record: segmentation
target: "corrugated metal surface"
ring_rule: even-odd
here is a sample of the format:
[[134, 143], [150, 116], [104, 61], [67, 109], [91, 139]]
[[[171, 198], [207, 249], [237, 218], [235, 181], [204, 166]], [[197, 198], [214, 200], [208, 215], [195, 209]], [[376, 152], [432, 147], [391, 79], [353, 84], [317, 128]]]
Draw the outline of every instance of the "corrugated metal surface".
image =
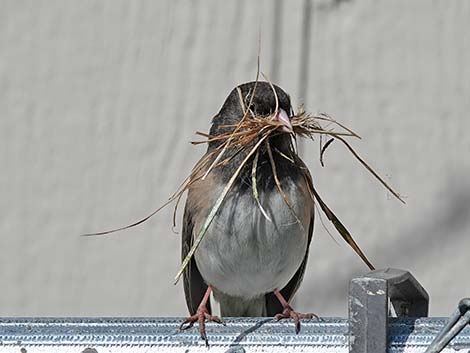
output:
[[[22, 348], [30, 353], [47, 352], [78, 352], [82, 353], [115, 352], [207, 352], [208, 349], [198, 335], [197, 327], [184, 332], [178, 331], [179, 319], [134, 319], [116, 318], [76, 319], [0, 319], [0, 352], [9, 352], [13, 349], [23, 352]], [[272, 319], [261, 318], [229, 319], [226, 326], [208, 324], [207, 332], [210, 340], [210, 352], [240, 353], [245, 352], [302, 352], [333, 353], [348, 352], [347, 321], [340, 319], [325, 319], [321, 322], [310, 320], [302, 323], [302, 329], [299, 335], [295, 335], [292, 322], [273, 323]], [[446, 321], [439, 319], [395, 320], [390, 324], [389, 353], [406, 353], [423, 352]], [[470, 329], [466, 328], [443, 352], [457, 352], [470, 347]]]
[[[431, 295], [431, 315], [448, 315], [458, 300], [470, 292], [470, 282], [465, 281], [470, 227], [469, 137], [470, 45], [469, 25], [470, 3], [466, 1], [384, 0], [312, 1], [309, 27], [303, 24], [304, 1], [79, 1], [0, 1], [0, 204], [0, 315], [138, 315], [169, 316], [186, 314], [181, 289], [171, 284], [179, 263], [179, 237], [171, 232], [171, 210], [166, 210], [138, 229], [100, 239], [80, 238], [78, 234], [122, 225], [143, 215], [160, 205], [179, 185], [203, 151], [188, 144], [195, 130], [208, 130], [210, 120], [233, 85], [255, 78], [258, 34], [262, 35], [262, 70], [290, 93], [295, 102], [307, 101], [309, 112], [327, 111], [363, 136], [356, 149], [407, 198], [406, 207], [395, 201], [338, 145], [329, 149], [324, 170], [318, 164], [318, 145], [304, 144], [303, 150], [321, 194], [358, 240], [377, 267], [393, 266], [410, 269]], [[346, 246], [337, 247], [317, 222], [309, 267], [295, 305], [298, 310], [345, 317], [348, 279], [367, 270]], [[307, 77], [301, 77], [305, 48], [309, 48]], [[306, 27], [311, 29], [307, 47], [302, 39]]]

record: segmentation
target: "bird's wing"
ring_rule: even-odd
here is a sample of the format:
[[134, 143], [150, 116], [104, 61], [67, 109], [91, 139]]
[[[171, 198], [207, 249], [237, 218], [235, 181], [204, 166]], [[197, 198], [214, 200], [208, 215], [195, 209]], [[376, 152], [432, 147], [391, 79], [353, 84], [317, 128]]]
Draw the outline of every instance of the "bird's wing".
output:
[[[307, 168], [301, 159], [297, 156], [296, 163], [302, 171], [304, 175], [304, 179], [307, 185], [309, 195], [307, 195], [311, 201], [311, 214], [308, 232], [308, 240], [307, 249], [303, 260], [298, 270], [297, 271], [285, 287], [280, 290], [283, 297], [289, 302], [292, 298], [300, 286], [304, 275], [308, 257], [309, 249], [313, 234], [314, 222], [314, 200], [312, 192], [313, 186], [312, 178]], [[284, 309], [279, 301], [273, 293], [269, 293], [265, 295], [266, 301], [267, 316], [273, 316], [279, 313]]]
[[[201, 208], [204, 209], [209, 195], [208, 190], [212, 174], [209, 174], [204, 183], [199, 180], [195, 180], [189, 188], [183, 216], [182, 237], [182, 260], [183, 262], [193, 245], [194, 238], [195, 226], [197, 219], [201, 217]], [[191, 315], [194, 315], [206, 292], [208, 287], [203, 278], [197, 266], [194, 255], [183, 273], [183, 283], [186, 301], [188, 309]], [[207, 170], [207, 154], [198, 161], [191, 174], [191, 178], [202, 175]], [[205, 305], [210, 314], [211, 312], [210, 298]]]
[[[208, 287], [204, 281], [197, 267], [194, 257], [193, 256], [183, 274], [183, 282], [186, 301], [188, 309], [191, 315], [195, 314], [200, 303]], [[188, 208], [188, 200], [186, 203], [183, 219], [182, 236], [182, 261], [186, 256], [192, 247], [193, 241], [193, 232], [194, 226], [193, 213], [190, 206]], [[208, 301], [206, 306], [210, 314], [211, 310], [210, 301]]]

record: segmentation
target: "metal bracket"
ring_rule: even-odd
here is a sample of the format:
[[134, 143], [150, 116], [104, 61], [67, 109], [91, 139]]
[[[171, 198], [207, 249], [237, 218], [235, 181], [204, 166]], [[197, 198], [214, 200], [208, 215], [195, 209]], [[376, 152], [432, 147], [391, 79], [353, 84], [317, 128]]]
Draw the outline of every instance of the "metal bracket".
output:
[[460, 301], [456, 310], [450, 317], [448, 322], [445, 326], [435, 338], [428, 348], [425, 353], [438, 353], [442, 351], [450, 342], [454, 337], [458, 335], [461, 330], [470, 323], [470, 298], [465, 298]]
[[373, 271], [359, 278], [355, 278], [350, 281], [349, 298], [349, 353], [386, 353], [388, 345], [388, 328], [390, 313], [390, 301], [398, 317], [426, 317], [428, 313], [429, 297], [426, 291], [408, 271], [388, 268], [389, 269]]

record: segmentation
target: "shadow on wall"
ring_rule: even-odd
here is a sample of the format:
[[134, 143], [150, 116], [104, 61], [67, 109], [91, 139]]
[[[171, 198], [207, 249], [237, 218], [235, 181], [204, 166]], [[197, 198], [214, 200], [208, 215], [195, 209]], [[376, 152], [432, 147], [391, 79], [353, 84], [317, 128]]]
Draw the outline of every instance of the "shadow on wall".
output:
[[[436, 266], [441, 263], [439, 259], [445, 250], [451, 248], [457, 258], [467, 253], [468, 245], [468, 238], [470, 231], [470, 180], [468, 180], [468, 174], [464, 169], [452, 174], [447, 183], [443, 186], [438, 203], [430, 207], [431, 211], [421, 213], [424, 217], [417, 219], [416, 223], [405, 228], [397, 237], [389, 238], [384, 238], [382, 244], [374, 250], [374, 258], [380, 268], [391, 267], [396, 267], [410, 270], [419, 279], [434, 275], [430, 273], [415, 274], [415, 269]], [[347, 292], [348, 283], [338, 284], [338, 281], [331, 281], [331, 271], [322, 273], [314, 282], [322, 284], [322, 292], [327, 293], [332, 303], [342, 303]], [[357, 275], [357, 268], [346, 269], [346, 278], [352, 278]], [[452, 258], [446, 258], [446, 261], [452, 261]], [[413, 268], [407, 268], [411, 263]]]
[[[432, 210], [426, 218], [418, 219], [415, 224], [404, 230], [400, 244], [390, 241], [386, 242], [379, 252], [377, 257], [385, 264], [393, 262], [398, 263], [407, 258], [413, 257], [419, 262], [430, 260], [428, 256], [436, 252], [440, 252], [444, 246], [458, 246], [463, 243], [466, 229], [470, 230], [470, 180], [466, 179], [467, 174], [464, 170], [452, 175], [442, 189], [441, 193], [438, 197], [440, 202], [433, 205]], [[399, 251], [393, 252], [387, 251], [395, 248]]]

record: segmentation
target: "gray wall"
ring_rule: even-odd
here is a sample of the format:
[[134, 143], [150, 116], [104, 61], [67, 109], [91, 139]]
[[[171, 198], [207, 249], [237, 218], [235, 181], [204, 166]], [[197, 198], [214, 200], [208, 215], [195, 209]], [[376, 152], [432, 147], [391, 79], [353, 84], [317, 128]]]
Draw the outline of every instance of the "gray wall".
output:
[[[405, 206], [396, 201], [338, 144], [333, 144], [325, 156], [326, 168], [319, 167], [318, 143], [308, 142], [301, 147], [322, 196], [348, 227], [377, 267], [392, 266], [411, 270], [431, 295], [431, 315], [448, 315], [461, 297], [470, 295], [467, 258], [470, 245], [470, 142], [468, 113], [470, 109], [470, 1], [381, 0], [311, 1], [309, 35], [303, 37], [304, 1], [12, 1], [0, 0], [0, 196], [0, 315], [92, 315], [173, 316], [186, 314], [181, 285], [175, 286], [171, 282], [179, 266], [179, 236], [171, 232], [171, 207], [140, 227], [107, 237], [83, 238], [77, 234], [128, 224], [162, 204], [189, 172], [206, 147], [187, 144], [196, 129], [204, 132], [230, 90], [237, 84], [255, 78], [258, 34], [262, 36], [261, 69], [289, 92], [296, 103], [305, 102], [310, 112], [326, 111], [362, 135], [353, 145], [407, 199]], [[355, 254], [339, 240], [338, 247], [317, 221], [308, 270], [295, 307], [324, 316], [345, 315], [348, 279], [367, 270]], [[308, 65], [302, 70], [302, 58]]]

